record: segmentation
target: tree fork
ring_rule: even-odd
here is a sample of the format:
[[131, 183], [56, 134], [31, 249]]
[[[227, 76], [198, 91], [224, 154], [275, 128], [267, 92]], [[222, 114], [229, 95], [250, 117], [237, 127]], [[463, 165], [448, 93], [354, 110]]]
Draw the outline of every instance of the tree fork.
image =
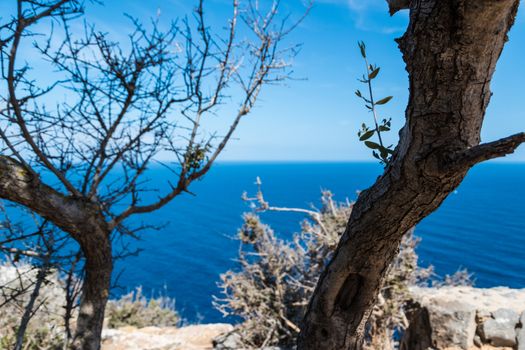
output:
[[83, 199], [64, 195], [43, 183], [38, 176], [29, 171], [23, 164], [9, 157], [0, 155], [0, 197], [22, 204], [48, 220], [52, 220], [58, 227], [67, 232], [79, 243], [85, 258], [83, 290], [75, 335], [70, 348], [76, 350], [98, 350], [100, 346], [100, 337], [103, 325], [105, 307], [108, 300], [113, 262], [110, 235], [111, 229], [95, 203], [89, 202]]
[[479, 162], [512, 153], [525, 139], [525, 134], [521, 133], [493, 142], [480, 145], [480, 132], [491, 93], [489, 87], [496, 65], [517, 12], [519, 0], [409, 0], [403, 1], [388, 1], [391, 13], [410, 7], [410, 21], [406, 32], [398, 41], [409, 76], [410, 95], [406, 113], [406, 124], [400, 132], [400, 141], [391, 160], [384, 173], [371, 188], [361, 193], [354, 207], [346, 229], [332, 260], [321, 276], [305, 316], [298, 344], [300, 350], [322, 350], [362, 349], [366, 323], [382, 284], [385, 273], [396, 253], [403, 234], [434, 211], [461, 182], [470, 168]]

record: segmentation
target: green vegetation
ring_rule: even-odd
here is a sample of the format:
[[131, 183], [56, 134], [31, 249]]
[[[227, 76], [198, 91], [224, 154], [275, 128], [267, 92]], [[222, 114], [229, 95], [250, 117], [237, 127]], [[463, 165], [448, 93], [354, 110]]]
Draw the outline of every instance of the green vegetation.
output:
[[163, 295], [158, 297], [149, 299], [144, 296], [140, 286], [133, 291], [123, 296], [119, 300], [109, 300], [106, 311], [107, 324], [109, 328], [118, 328], [126, 326], [133, 326], [139, 328], [151, 326], [164, 327], [173, 327], [177, 326], [180, 320], [175, 310], [175, 300]]
[[[394, 96], [389, 96], [376, 100], [374, 98], [372, 81], [376, 79], [380, 71], [380, 66], [369, 64], [366, 52], [366, 47], [364, 42], [359, 42], [358, 45], [366, 67], [366, 72], [359, 81], [367, 86], [367, 94], [363, 94], [359, 89], [355, 91], [356, 96], [363, 100], [367, 109], [373, 114], [374, 127], [370, 127], [363, 123], [358, 133], [359, 140], [363, 142], [366, 146], [372, 150], [372, 155], [384, 165], [388, 164], [393, 153], [393, 145], [385, 146], [383, 141], [382, 134], [391, 130], [391, 118], [379, 120], [380, 118], [378, 114], [377, 107], [378, 106], [387, 104]], [[377, 138], [378, 143], [371, 140], [375, 135]]]

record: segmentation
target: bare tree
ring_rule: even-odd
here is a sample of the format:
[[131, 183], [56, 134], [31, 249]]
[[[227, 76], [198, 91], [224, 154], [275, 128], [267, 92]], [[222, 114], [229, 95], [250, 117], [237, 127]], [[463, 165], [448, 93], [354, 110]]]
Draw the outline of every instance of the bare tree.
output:
[[400, 134], [400, 141], [387, 165], [385, 172], [371, 188], [361, 193], [353, 209], [345, 231], [332, 260], [320, 278], [307, 312], [298, 342], [298, 349], [361, 349], [367, 321], [389, 266], [395, 256], [403, 235], [421, 220], [435, 210], [460, 183], [470, 168], [480, 162], [512, 153], [525, 139], [525, 132], [480, 145], [480, 132], [491, 93], [489, 87], [497, 62], [517, 13], [520, 0], [402, 0], [389, 2], [392, 14], [401, 9], [410, 9], [410, 19], [408, 30], [398, 41], [409, 74], [410, 94], [406, 115], [406, 123]]
[[[16, 12], [0, 24], [1, 69], [4, 86], [0, 91], [0, 138], [2, 142], [0, 160], [0, 197], [28, 208], [73, 238], [81, 248], [85, 273], [79, 313], [71, 349], [98, 349], [106, 304], [109, 293], [113, 262], [112, 240], [115, 234], [133, 235], [139, 228], [126, 225], [126, 220], [133, 215], [155, 211], [189, 189], [190, 184], [206, 174], [230, 140], [239, 123], [252, 109], [263, 86], [287, 80], [290, 73], [290, 60], [297, 52], [298, 46], [282, 47], [282, 40], [301, 22], [279, 17], [280, 2], [275, 0], [265, 9], [255, 0], [242, 7], [237, 0], [232, 1], [232, 15], [224, 35], [213, 34], [205, 20], [202, 0], [197, 5], [193, 17], [173, 22], [164, 31], [158, 19], [146, 28], [138, 20], [130, 18], [135, 29], [129, 36], [129, 44], [117, 43], [91, 25], [84, 24], [80, 35], [73, 28], [84, 9], [80, 0], [13, 0], [16, 4]], [[209, 117], [221, 113], [220, 106], [234, 97], [238, 98], [235, 112], [224, 131], [210, 131], [205, 127]], [[176, 161], [161, 163], [171, 171], [172, 178], [163, 185], [157, 186], [148, 182], [147, 169], [161, 154]], [[36, 64], [56, 72], [56, 78], [49, 82], [31, 68]], [[156, 200], [143, 194], [152, 190], [159, 191]]]

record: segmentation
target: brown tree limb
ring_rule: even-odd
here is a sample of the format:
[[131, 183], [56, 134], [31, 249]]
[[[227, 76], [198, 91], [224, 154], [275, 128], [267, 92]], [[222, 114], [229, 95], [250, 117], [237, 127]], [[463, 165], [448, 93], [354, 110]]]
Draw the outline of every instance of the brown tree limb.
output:
[[448, 195], [458, 186], [474, 163], [511, 153], [525, 138], [520, 134], [488, 144], [477, 146], [480, 142], [480, 131], [491, 94], [489, 86], [499, 57], [507, 40], [507, 34], [514, 22], [520, 0], [418, 0], [411, 6], [409, 27], [401, 39], [397, 39], [409, 76], [410, 95], [406, 115], [406, 124], [400, 132], [400, 141], [384, 173], [371, 188], [361, 193], [353, 208], [346, 230], [332, 259], [320, 278], [306, 314], [298, 342], [298, 350], [361, 350], [366, 333], [366, 324], [379, 292], [387, 270], [405, 233], [438, 208]]
[[44, 183], [38, 178], [33, 175], [27, 168], [17, 161], [9, 157], [0, 155], [0, 197], [22, 205], [28, 208], [43, 217], [57, 223], [60, 226], [67, 230], [72, 230], [73, 227], [66, 218], [67, 213], [71, 210], [78, 210], [78, 208], [67, 209], [71, 205], [71, 201], [65, 196]]
[[391, 16], [398, 12], [398, 11], [410, 8], [410, 6], [411, 0], [386, 0], [388, 4], [389, 8], [389, 12]]
[[455, 160], [453, 166], [463, 167], [466, 166], [472, 166], [478, 163], [488, 160], [505, 156], [514, 152], [521, 144], [525, 143], [525, 133], [521, 132], [495, 141], [478, 145], [464, 151], [454, 156]]

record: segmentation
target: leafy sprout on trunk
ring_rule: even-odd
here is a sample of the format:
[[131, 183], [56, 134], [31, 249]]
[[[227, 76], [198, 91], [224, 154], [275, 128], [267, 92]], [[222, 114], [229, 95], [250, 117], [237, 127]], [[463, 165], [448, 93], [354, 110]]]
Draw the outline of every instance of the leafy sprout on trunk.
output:
[[[368, 91], [367, 95], [363, 94], [359, 89], [355, 91], [356, 96], [363, 100], [367, 109], [372, 112], [374, 124], [371, 128], [364, 123], [358, 133], [359, 140], [364, 142], [365, 146], [371, 149], [373, 156], [377, 159], [384, 165], [388, 164], [393, 153], [393, 145], [385, 146], [382, 135], [383, 132], [387, 132], [391, 130], [391, 118], [379, 120], [380, 118], [377, 111], [377, 106], [387, 104], [393, 97], [389, 96], [376, 100], [374, 98], [372, 81], [377, 78], [380, 71], [380, 67], [369, 63], [366, 53], [366, 47], [364, 42], [359, 42], [358, 45], [366, 66], [366, 73], [359, 81], [367, 86]], [[375, 135], [377, 138], [378, 143], [371, 140]]]

